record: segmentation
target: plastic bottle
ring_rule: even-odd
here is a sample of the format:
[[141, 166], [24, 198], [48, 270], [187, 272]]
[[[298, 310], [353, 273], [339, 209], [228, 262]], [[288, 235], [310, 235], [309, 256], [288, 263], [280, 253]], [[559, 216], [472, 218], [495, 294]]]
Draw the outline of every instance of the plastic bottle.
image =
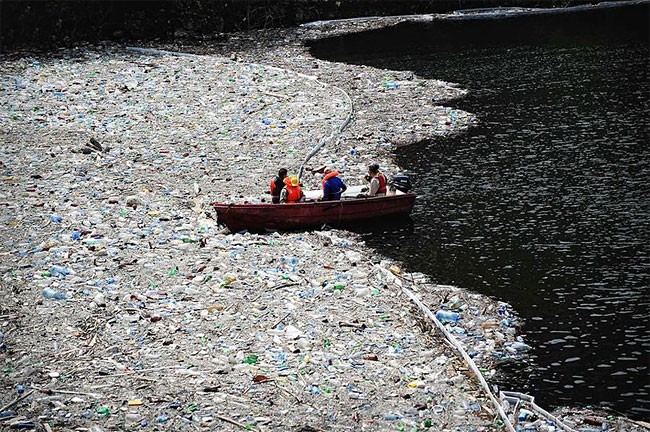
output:
[[522, 408], [519, 412], [518, 418], [519, 422], [524, 421], [533, 417], [534, 413], [528, 410]]
[[449, 329], [450, 332], [459, 335], [465, 335], [466, 333], [465, 329], [459, 326], [454, 326]]
[[456, 313], [451, 311], [440, 309], [442, 310], [438, 310], [435, 314], [435, 317], [442, 323], [449, 322], [453, 323], [457, 323], [460, 319], [460, 315]]
[[296, 266], [298, 262], [298, 260], [296, 257], [290, 256], [286, 256], [281, 258], [281, 262], [292, 266]]
[[4, 411], [0, 412], [0, 420], [8, 419], [17, 415], [17, 412], [13, 410], [6, 410], [8, 411]]
[[511, 349], [517, 352], [522, 352], [530, 350], [531, 348], [530, 346], [524, 343], [519, 341], [516, 341], [509, 345]]
[[11, 423], [10, 428], [15, 429], [32, 429], [36, 428], [36, 424], [34, 422], [28, 421], [19, 421]]
[[286, 256], [281, 258], [281, 262], [283, 263], [285, 269], [290, 272], [294, 272], [296, 271], [296, 267], [298, 263], [298, 259], [296, 257], [290, 256]]
[[67, 297], [65, 293], [62, 293], [50, 288], [45, 288], [42, 293], [43, 297], [50, 299], [54, 299], [59, 300], [66, 299]]
[[56, 265], [53, 265], [49, 270], [50, 274], [53, 276], [59, 276], [64, 277], [70, 274], [70, 270], [65, 267]]
[[110, 408], [106, 406], [102, 405], [101, 405], [96, 408], [96, 412], [100, 415], [102, 415], [107, 416], [111, 414]]

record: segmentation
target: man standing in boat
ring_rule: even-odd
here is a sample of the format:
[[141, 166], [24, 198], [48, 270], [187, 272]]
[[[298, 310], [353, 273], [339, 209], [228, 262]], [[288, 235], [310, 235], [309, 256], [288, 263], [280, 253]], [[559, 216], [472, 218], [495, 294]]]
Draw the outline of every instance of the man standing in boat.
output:
[[340, 200], [341, 194], [347, 190], [347, 187], [342, 180], [338, 177], [339, 173], [338, 171], [327, 168], [324, 172], [325, 175], [322, 182], [323, 193], [322, 197], [322, 201], [336, 200]]
[[280, 202], [280, 194], [284, 187], [284, 180], [287, 176], [287, 168], [281, 168], [278, 172], [278, 176], [273, 179], [270, 184], [270, 192], [272, 199], [272, 203], [276, 204]]
[[368, 169], [368, 175], [364, 178], [370, 183], [369, 188], [366, 195], [370, 197], [379, 196], [385, 196], [387, 192], [387, 180], [384, 174], [380, 172], [378, 164], [371, 164]]

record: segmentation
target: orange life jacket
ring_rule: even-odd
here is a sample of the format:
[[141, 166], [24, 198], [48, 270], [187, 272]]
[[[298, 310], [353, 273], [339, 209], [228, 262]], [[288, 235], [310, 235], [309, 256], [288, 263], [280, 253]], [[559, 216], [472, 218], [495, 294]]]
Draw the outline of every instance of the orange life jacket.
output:
[[379, 173], [377, 177], [379, 181], [379, 187], [377, 191], [378, 195], [379, 194], [381, 193], [386, 194], [387, 190], [387, 180], [385, 176], [381, 173]]
[[290, 177], [286, 177], [284, 180], [285, 186], [287, 193], [287, 203], [294, 203], [299, 201], [301, 197], [301, 190], [300, 186], [292, 186]]
[[335, 177], [339, 175], [339, 172], [337, 171], [332, 171], [325, 175], [322, 181], [323, 186], [325, 182], [331, 178]]
[[[282, 187], [282, 183], [285, 181], [280, 179], [279, 177], [276, 177], [270, 181], [270, 195], [279, 197]], [[279, 185], [275, 183], [279, 181]], [[285, 179], [287, 178], [286, 176]]]

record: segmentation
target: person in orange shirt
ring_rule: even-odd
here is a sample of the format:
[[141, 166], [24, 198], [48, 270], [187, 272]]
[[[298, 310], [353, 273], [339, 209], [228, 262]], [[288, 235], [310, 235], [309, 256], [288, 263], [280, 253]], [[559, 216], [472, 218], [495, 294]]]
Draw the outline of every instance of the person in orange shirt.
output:
[[305, 200], [304, 192], [302, 191], [297, 177], [293, 176], [284, 178], [284, 187], [280, 193], [280, 203], [295, 203], [300, 202]]

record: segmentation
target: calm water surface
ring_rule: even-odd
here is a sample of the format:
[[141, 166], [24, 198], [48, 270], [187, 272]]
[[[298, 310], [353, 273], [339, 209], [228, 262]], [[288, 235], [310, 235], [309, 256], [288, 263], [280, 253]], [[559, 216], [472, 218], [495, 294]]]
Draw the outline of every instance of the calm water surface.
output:
[[413, 70], [419, 75], [457, 82], [472, 92], [464, 99], [447, 104], [476, 114], [480, 125], [458, 136], [413, 145], [397, 150], [397, 164], [416, 174], [415, 186], [420, 197], [412, 214], [413, 228], [366, 237], [368, 244], [406, 263], [411, 270], [426, 272], [436, 282], [465, 287], [509, 302], [526, 321], [522, 331], [527, 342], [535, 347], [528, 362], [508, 365], [500, 388], [530, 393], [544, 407], [592, 405], [609, 408], [635, 418], [649, 419], [650, 370], [649, 299], [650, 275], [650, 151], [649, 140], [650, 98], [648, 41], [569, 46], [520, 46], [465, 49], [426, 55], [392, 57], [363, 62], [382, 68]]

